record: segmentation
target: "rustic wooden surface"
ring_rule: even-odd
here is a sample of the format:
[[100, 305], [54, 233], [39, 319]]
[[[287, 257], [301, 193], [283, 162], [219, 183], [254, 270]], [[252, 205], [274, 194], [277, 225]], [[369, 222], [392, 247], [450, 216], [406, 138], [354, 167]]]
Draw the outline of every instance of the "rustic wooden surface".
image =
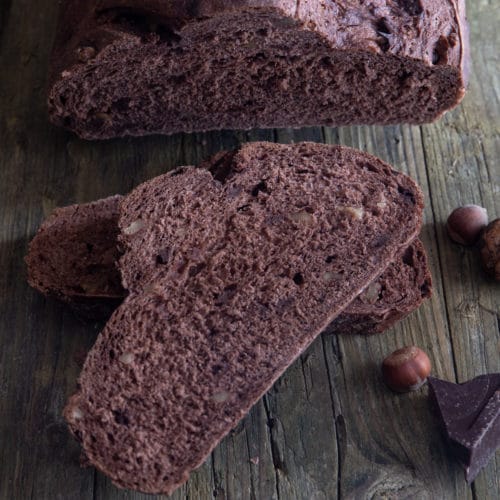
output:
[[43, 298], [26, 286], [23, 259], [29, 240], [45, 216], [57, 205], [88, 201], [118, 192], [125, 193], [138, 183], [177, 165], [194, 163], [216, 151], [250, 140], [263, 139], [284, 142], [310, 140], [350, 145], [376, 154], [419, 180], [425, 192], [427, 204], [423, 239], [429, 253], [435, 284], [433, 297], [416, 313], [386, 334], [369, 338], [324, 336], [318, 339], [218, 447], [207, 462], [171, 498], [178, 499], [362, 499], [366, 498], [493, 499], [500, 498], [500, 452], [470, 487], [465, 483], [462, 471], [449, 456], [429, 410], [426, 389], [414, 394], [395, 396], [380, 381], [379, 364], [385, 355], [403, 344], [417, 343], [431, 355], [435, 375], [454, 381], [463, 381], [485, 372], [500, 371], [499, 287], [484, 279], [474, 252], [449, 243], [442, 225], [452, 208], [469, 202], [486, 206], [490, 214], [500, 216], [499, 177], [500, 137], [499, 0], [469, 0], [473, 63], [470, 90], [462, 105], [436, 124], [419, 127], [372, 127], [216, 133], [88, 143], [47, 124], [44, 97], [47, 60], [55, 26], [57, 0], [0, 0], [0, 499], [147, 499], [139, 494], [117, 490], [102, 474], [78, 466], [78, 448], [67, 432], [60, 413], [67, 397], [73, 392], [78, 371], [74, 356], [91, 345], [101, 326], [80, 324], [63, 306]]

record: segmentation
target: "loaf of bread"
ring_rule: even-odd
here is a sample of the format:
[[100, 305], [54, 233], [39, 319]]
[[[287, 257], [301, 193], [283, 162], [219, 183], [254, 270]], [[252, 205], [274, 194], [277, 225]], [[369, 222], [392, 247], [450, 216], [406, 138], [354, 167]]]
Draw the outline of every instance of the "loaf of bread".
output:
[[338, 2], [319, 0], [296, 1], [286, 0], [199, 0], [191, 1], [153, 0], [66, 0], [62, 5], [61, 17], [52, 57], [48, 103], [51, 120], [88, 139], [212, 130], [323, 125], [421, 123], [435, 120], [461, 100], [467, 83], [468, 45], [464, 0], [383, 0]]
[[90, 462], [111, 478], [116, 485], [149, 493], [169, 493], [179, 486], [290, 364], [330, 322], [374, 280], [417, 235], [422, 223], [423, 193], [413, 181], [372, 156], [347, 148], [308, 143], [292, 145], [253, 143], [217, 157], [204, 168], [185, 167], [143, 183], [121, 201], [118, 238], [124, 252], [119, 261], [123, 284], [130, 294], [111, 317], [86, 359], [76, 391], [63, 413]]
[[[117, 263], [109, 257], [116, 254], [117, 241], [113, 238], [117, 233], [119, 204], [122, 197], [116, 196], [92, 203], [57, 209], [42, 226], [30, 245], [27, 259], [29, 283], [41, 293], [58, 298], [69, 304], [81, 315], [86, 315], [93, 319], [107, 319], [125, 296], [126, 292], [117, 278]], [[353, 333], [366, 334], [381, 333], [418, 307], [431, 294], [431, 277], [424, 248], [418, 238], [394, 261], [380, 277], [368, 286], [327, 328], [326, 333]], [[97, 228], [96, 212], [99, 216]]]

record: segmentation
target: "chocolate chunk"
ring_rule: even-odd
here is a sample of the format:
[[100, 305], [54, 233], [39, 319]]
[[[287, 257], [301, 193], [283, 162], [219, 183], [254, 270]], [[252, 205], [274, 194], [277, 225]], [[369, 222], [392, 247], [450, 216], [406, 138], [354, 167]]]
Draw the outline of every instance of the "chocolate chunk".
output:
[[464, 465], [467, 481], [472, 482], [479, 472], [488, 462], [500, 446], [500, 372], [477, 377], [470, 381], [462, 384], [456, 384], [431, 377], [428, 379], [431, 395], [435, 402], [445, 431], [456, 457]]

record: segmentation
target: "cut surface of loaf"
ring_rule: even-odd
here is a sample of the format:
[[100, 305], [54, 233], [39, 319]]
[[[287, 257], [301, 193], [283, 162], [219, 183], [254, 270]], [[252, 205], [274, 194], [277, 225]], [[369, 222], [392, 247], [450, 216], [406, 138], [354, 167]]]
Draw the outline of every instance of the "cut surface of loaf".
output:
[[[71, 263], [74, 256], [79, 256], [82, 242], [90, 243], [94, 249], [90, 255], [92, 268], [98, 270], [100, 276], [92, 275], [93, 291], [87, 295], [88, 310], [94, 319], [102, 310], [102, 319], [107, 319], [112, 312], [111, 306], [117, 307], [126, 293], [117, 279], [117, 262], [109, 260], [109, 251], [117, 247], [117, 241], [109, 238], [113, 235], [118, 235], [118, 209], [121, 197], [117, 196], [78, 206], [78, 220], [68, 216], [68, 209], [57, 209], [55, 218], [63, 218], [64, 230], [56, 223], [44, 224], [30, 247], [29, 283], [44, 294], [49, 293], [75, 305], [74, 290], [80, 290], [87, 279], [88, 273], [80, 274], [79, 269], [75, 269], [69, 274], [70, 286], [65, 286], [69, 277], [64, 273], [60, 282], [60, 269]], [[381, 333], [418, 307], [431, 294], [431, 277], [424, 248], [418, 238], [372, 283], [327, 327], [326, 333], [355, 333], [364, 334]], [[99, 226], [105, 224], [108, 229], [104, 232], [96, 230], [95, 212], [100, 213]], [[33, 275], [41, 276], [41, 283]], [[110, 294], [115, 300], [109, 301]]]
[[26, 260], [29, 284], [45, 295], [57, 298], [69, 304], [79, 314], [93, 318], [106, 317], [119, 305], [125, 294], [118, 269], [116, 265], [119, 255], [117, 247], [119, 204], [122, 197], [117, 195], [90, 203], [69, 206], [55, 209], [42, 225], [30, 244]]
[[345, 334], [370, 334], [381, 333], [389, 328], [420, 306], [423, 300], [431, 296], [432, 290], [432, 278], [428, 265], [426, 253], [422, 243], [418, 238], [396, 258], [380, 277], [375, 280], [359, 295], [349, 305], [326, 329], [324, 333]]
[[120, 260], [122, 279], [130, 294], [109, 320], [86, 359], [77, 388], [64, 411], [67, 422], [91, 463], [111, 478], [116, 485], [150, 493], [170, 493], [188, 478], [189, 472], [201, 464], [214, 447], [309, 344], [419, 233], [423, 202], [421, 191], [412, 180], [370, 155], [347, 148], [305, 143], [289, 146], [255, 142], [214, 159], [205, 169], [185, 167], [142, 184], [121, 202], [119, 239], [125, 252]]
[[433, 121], [462, 100], [467, 80], [468, 42], [464, 0], [386, 0], [338, 2], [319, 0], [292, 1], [288, 0], [248, 0], [230, 1], [204, 0], [178, 2], [159, 0], [69, 0], [63, 3], [59, 31], [53, 51], [48, 102], [51, 120], [88, 139], [224, 129], [239, 129], [320, 125], [419, 123]]

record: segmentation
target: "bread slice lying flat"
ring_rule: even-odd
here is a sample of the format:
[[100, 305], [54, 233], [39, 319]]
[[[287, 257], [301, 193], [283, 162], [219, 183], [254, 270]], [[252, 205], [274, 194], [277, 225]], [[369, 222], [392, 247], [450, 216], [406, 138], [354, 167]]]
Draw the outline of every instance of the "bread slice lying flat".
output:
[[42, 225], [30, 244], [28, 254], [25, 259], [27, 266], [29, 284], [45, 295], [57, 298], [67, 303], [80, 315], [93, 319], [106, 318], [121, 302], [126, 294], [121, 285], [120, 273], [116, 265], [119, 254], [117, 247], [119, 204], [122, 197], [117, 195], [91, 203], [69, 206], [55, 209]]
[[[71, 305], [79, 315], [106, 320], [127, 294], [117, 276], [117, 261], [109, 258], [117, 255], [118, 214], [121, 197], [116, 196], [91, 203], [57, 209], [44, 223], [31, 243], [27, 259], [29, 280], [30, 284], [43, 294], [58, 298]], [[386, 270], [381, 276], [367, 287], [327, 328], [328, 333], [353, 333], [366, 334], [381, 333], [418, 307], [431, 294], [431, 277], [424, 248], [417, 238]]]
[[189, 2], [146, 0], [68, 0], [62, 4], [61, 19], [52, 57], [51, 80], [48, 101], [51, 120], [89, 139], [209, 130], [322, 125], [418, 123], [432, 121], [457, 104], [464, 94], [467, 79], [468, 41], [464, 0], [387, 0], [339, 2], [316, 0], [298, 2], [289, 0], [200, 0]]
[[170, 493], [187, 479], [190, 471], [200, 465], [214, 447], [309, 344], [367, 285], [373, 281], [418, 234], [421, 224], [423, 200], [417, 184], [378, 159], [352, 149], [307, 143], [288, 146], [255, 142], [214, 159], [205, 169], [186, 167], [144, 183], [121, 201], [118, 236], [124, 251], [119, 263], [123, 282], [130, 294], [109, 320], [86, 359], [77, 388], [63, 413], [90, 462], [110, 477], [117, 486], [153, 493]]

